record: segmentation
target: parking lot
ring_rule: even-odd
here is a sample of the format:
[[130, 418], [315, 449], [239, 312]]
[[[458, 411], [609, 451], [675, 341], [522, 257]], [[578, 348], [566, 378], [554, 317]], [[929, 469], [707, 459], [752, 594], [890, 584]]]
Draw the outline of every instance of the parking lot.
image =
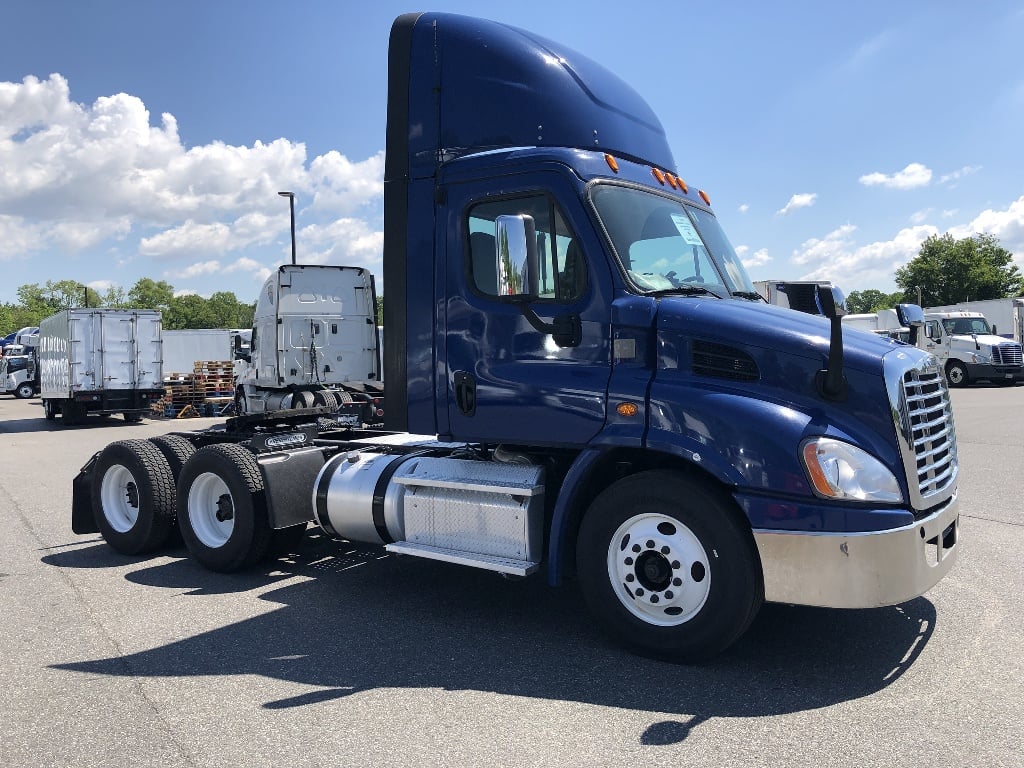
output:
[[768, 604], [742, 640], [712, 663], [691, 668], [638, 658], [615, 647], [592, 625], [574, 584], [551, 590], [540, 577], [516, 582], [443, 563], [387, 556], [381, 550], [339, 544], [309, 534], [299, 556], [236, 576], [209, 573], [191, 562], [183, 548], [143, 559], [119, 556], [96, 535], [76, 536], [70, 530], [71, 480], [90, 455], [111, 441], [206, 427], [220, 419], [158, 420], [128, 425], [117, 416], [69, 430], [43, 419], [40, 401], [0, 396], [0, 739], [1, 766], [209, 766], [621, 766], [629, 764], [688, 766], [1019, 766], [1024, 764], [1024, 510], [1024, 387], [979, 387], [952, 391], [961, 465], [961, 552], [953, 572], [927, 595], [897, 607], [850, 612]]

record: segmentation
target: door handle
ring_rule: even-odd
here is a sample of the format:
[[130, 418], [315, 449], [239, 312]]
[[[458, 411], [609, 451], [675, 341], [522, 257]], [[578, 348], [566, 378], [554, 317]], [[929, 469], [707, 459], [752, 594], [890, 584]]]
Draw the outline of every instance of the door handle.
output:
[[463, 414], [467, 416], [472, 416], [475, 414], [476, 402], [476, 383], [475, 378], [472, 374], [462, 371], [458, 371], [454, 373], [454, 388], [456, 405]]

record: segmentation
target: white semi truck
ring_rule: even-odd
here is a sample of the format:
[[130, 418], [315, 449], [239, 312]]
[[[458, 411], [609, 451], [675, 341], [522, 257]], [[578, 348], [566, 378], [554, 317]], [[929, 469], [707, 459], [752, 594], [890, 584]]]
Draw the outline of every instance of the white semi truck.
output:
[[954, 305], [937, 306], [928, 308], [924, 311], [931, 313], [935, 313], [963, 311], [981, 313], [989, 323], [993, 335], [998, 335], [1024, 345], [1024, 297], [1008, 298], [976, 301], [969, 301]]
[[65, 426], [75, 425], [88, 415], [107, 415], [119, 413], [129, 422], [139, 421], [150, 412], [151, 404], [163, 396], [161, 314], [158, 310], [89, 308], [64, 310], [41, 321], [39, 333], [39, 353], [40, 386], [46, 419], [53, 420], [59, 414]]
[[299, 408], [325, 407], [339, 414], [338, 418], [355, 426], [381, 423], [383, 416], [383, 391], [379, 342], [376, 327], [375, 280], [370, 272], [360, 267], [315, 265], [283, 265], [267, 279], [257, 299], [250, 351], [239, 350], [236, 354], [244, 363], [236, 378], [236, 410], [241, 415], [264, 414]]
[[954, 387], [963, 387], [980, 380], [987, 380], [1000, 385], [1011, 385], [1024, 380], [1024, 363], [1021, 344], [996, 335], [987, 318], [981, 312], [958, 309], [943, 311], [928, 308], [925, 312], [924, 333], [918, 337], [917, 346], [935, 355], [943, 366], [949, 384]]

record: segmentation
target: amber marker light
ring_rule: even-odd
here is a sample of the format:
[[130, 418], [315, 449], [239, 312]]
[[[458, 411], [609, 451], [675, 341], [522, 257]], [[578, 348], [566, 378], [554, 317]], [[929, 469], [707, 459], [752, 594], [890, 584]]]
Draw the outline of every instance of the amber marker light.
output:
[[665, 177], [669, 184], [673, 189], [677, 189], [677, 184], [676, 177], [670, 173], [665, 173]]
[[824, 497], [835, 497], [835, 491], [817, 460], [817, 444], [812, 441], [804, 445], [803, 450], [804, 463], [808, 471], [812, 483], [816, 491]]
[[660, 169], [656, 168], [652, 168], [652, 173], [655, 178], [660, 184], [665, 185], [665, 175]]
[[706, 192], [699, 190], [699, 195], [704, 202], [709, 206], [711, 205], [710, 200]]
[[619, 403], [616, 408], [616, 412], [621, 416], [626, 417], [633, 417], [637, 415], [639, 410], [638, 406], [636, 404], [629, 402], [622, 403]]
[[619, 167], [617, 162], [615, 158], [609, 154], [604, 155], [606, 162], [611, 170], [615, 173], [619, 173]]
[[684, 180], [680, 177], [677, 177], [677, 182], [680, 188], [684, 194], [688, 194], [688, 187]]

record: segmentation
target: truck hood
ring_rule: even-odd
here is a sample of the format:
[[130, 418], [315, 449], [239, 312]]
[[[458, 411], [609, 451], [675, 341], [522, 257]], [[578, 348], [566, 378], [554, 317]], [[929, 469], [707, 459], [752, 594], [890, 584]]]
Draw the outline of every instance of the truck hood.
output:
[[[658, 309], [658, 330], [671, 335], [677, 333], [707, 342], [727, 345], [743, 351], [755, 358], [767, 359], [780, 355], [802, 358], [823, 367], [829, 352], [830, 323], [827, 318], [756, 302], [700, 298], [666, 297], [661, 300]], [[879, 376], [882, 367], [881, 358], [895, 348], [907, 349], [906, 345], [884, 337], [850, 328], [843, 328], [844, 367]]]
[[950, 337], [952, 341], [964, 345], [968, 345], [973, 348], [976, 343], [983, 348], [989, 348], [1008, 343], [1014, 343], [1013, 340], [998, 336], [989, 334], [982, 334], [975, 336], [961, 334], [957, 334]]

